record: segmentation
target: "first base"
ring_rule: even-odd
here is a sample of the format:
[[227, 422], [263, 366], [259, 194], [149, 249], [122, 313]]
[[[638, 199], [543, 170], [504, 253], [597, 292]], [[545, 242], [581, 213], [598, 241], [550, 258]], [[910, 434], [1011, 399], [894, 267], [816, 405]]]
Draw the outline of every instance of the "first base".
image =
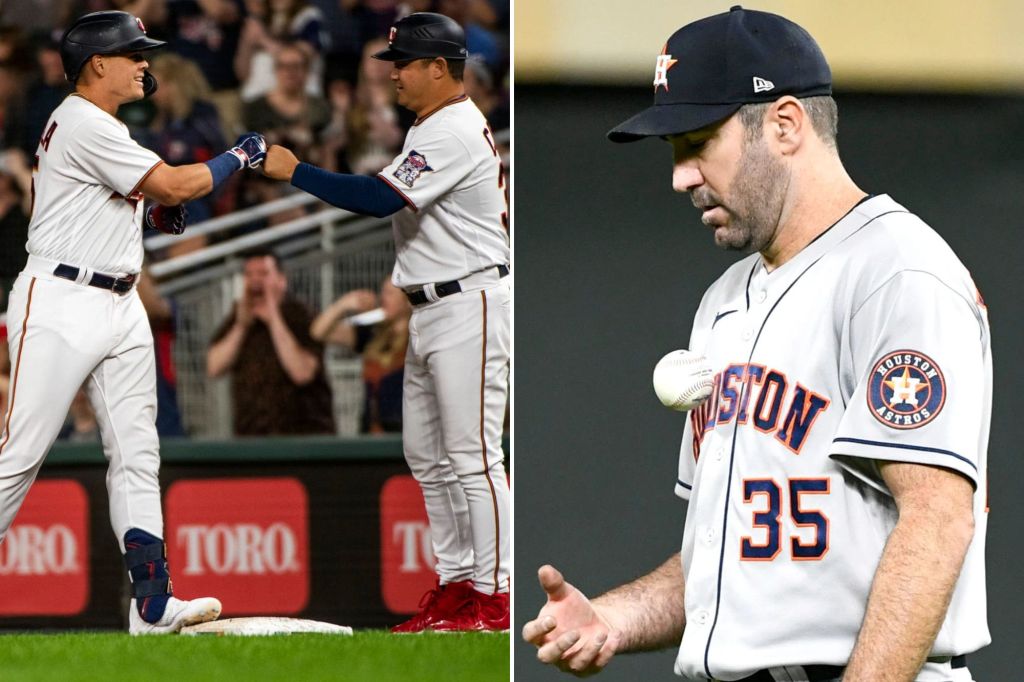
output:
[[347, 635], [353, 635], [352, 627], [311, 620], [282, 617], [246, 617], [212, 621], [183, 627], [179, 633], [183, 635], [226, 635], [259, 636], [304, 633]]

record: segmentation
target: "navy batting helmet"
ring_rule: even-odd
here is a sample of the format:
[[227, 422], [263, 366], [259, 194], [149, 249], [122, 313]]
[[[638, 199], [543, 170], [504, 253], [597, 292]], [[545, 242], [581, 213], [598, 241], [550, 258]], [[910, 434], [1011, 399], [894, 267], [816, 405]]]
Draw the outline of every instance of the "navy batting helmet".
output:
[[466, 60], [468, 55], [464, 30], [456, 21], [442, 14], [426, 12], [419, 12], [408, 15], [394, 24], [389, 31], [389, 48], [372, 55], [377, 59], [387, 61], [399, 61], [415, 59], [441, 57], [451, 60]]
[[[129, 53], [161, 48], [165, 42], [148, 38], [142, 21], [129, 13], [120, 11], [102, 11], [83, 15], [63, 34], [60, 44], [60, 50], [64, 72], [68, 81], [74, 82], [78, 79], [81, 69], [91, 56]], [[155, 80], [147, 71], [144, 86], [147, 96], [157, 89]]]

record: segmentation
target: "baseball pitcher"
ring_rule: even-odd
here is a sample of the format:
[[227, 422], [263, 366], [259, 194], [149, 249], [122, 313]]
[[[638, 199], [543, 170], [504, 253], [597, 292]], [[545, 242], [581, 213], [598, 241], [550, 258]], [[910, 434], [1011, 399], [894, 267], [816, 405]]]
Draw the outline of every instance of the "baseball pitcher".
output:
[[777, 15], [738, 8], [687, 25], [671, 36], [655, 61], [655, 104], [608, 133], [616, 143], [660, 136], [673, 147], [673, 189], [688, 193], [718, 246], [750, 254], [729, 268], [706, 292], [694, 319], [689, 348], [707, 357], [715, 374], [710, 399], [691, 411], [682, 439], [675, 492], [688, 502], [681, 552], [646, 577], [590, 601], [549, 565], [539, 571], [549, 601], [523, 631], [542, 661], [579, 674], [597, 672], [618, 652], [678, 646], [674, 672], [688, 680], [962, 682], [971, 680], [966, 656], [990, 643], [986, 621], [984, 559], [992, 367], [987, 309], [971, 277], [947, 244], [923, 221], [890, 197], [863, 192], [847, 174], [838, 154], [830, 69], [816, 42], [802, 28]]

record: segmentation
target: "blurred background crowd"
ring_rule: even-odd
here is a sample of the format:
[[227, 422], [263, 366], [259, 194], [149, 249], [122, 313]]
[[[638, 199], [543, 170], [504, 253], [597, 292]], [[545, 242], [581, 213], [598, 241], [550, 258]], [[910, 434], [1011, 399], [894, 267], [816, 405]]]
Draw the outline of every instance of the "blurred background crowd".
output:
[[[6, 309], [6, 292], [26, 261], [25, 245], [31, 205], [31, 160], [50, 112], [74, 89], [64, 78], [59, 49], [60, 35], [83, 13], [112, 9], [130, 12], [142, 20], [150, 37], [166, 41], [167, 47], [147, 56], [160, 87], [151, 98], [123, 106], [118, 113], [135, 139], [173, 165], [203, 162], [225, 150], [242, 131], [253, 130], [293, 150], [300, 159], [340, 173], [375, 174], [398, 154], [415, 115], [396, 104], [390, 64], [369, 57], [386, 46], [388, 29], [398, 18], [414, 11], [441, 12], [463, 24], [471, 56], [465, 71], [465, 88], [508, 151], [510, 35], [510, 0], [6, 0], [0, 4], [0, 314]], [[373, 290], [347, 297], [343, 306], [348, 313], [387, 308], [386, 319], [368, 322], [366, 334], [323, 328], [315, 339], [307, 327], [325, 303], [308, 305], [306, 329], [296, 329], [312, 353], [323, 355], [323, 342], [372, 353], [364, 362], [364, 387], [368, 395], [401, 361], [405, 340], [395, 341], [394, 321], [407, 313], [379, 302]], [[178, 414], [175, 393], [175, 301], [158, 293], [158, 283], [147, 277], [139, 288], [155, 328], [162, 435], [185, 435], [188, 429]], [[253, 172], [237, 174], [217, 192], [187, 204], [190, 226], [272, 201], [298, 191]], [[307, 203], [288, 206], [232, 228], [173, 239], [164, 249], [148, 249], [148, 265], [183, 256], [262, 229], [296, 220], [318, 208]], [[360, 431], [397, 430], [392, 395], [385, 406], [364, 406]], [[75, 402], [65, 433], [69, 438], [96, 438], [85, 400]], [[9, 380], [6, 333], [0, 317], [0, 408]], [[379, 273], [373, 273], [351, 289], [376, 289]], [[253, 433], [277, 433], [276, 428], [249, 430]], [[387, 418], [372, 417], [382, 408]], [[388, 357], [381, 367], [381, 348]]]

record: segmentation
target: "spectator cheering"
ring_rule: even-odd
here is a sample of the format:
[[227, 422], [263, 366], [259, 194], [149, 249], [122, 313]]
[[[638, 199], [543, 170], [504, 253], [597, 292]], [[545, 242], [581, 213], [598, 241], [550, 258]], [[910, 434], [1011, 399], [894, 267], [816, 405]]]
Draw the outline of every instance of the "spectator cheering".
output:
[[[393, 285], [389, 274], [381, 284], [378, 309], [378, 297], [370, 290], [356, 290], [346, 293], [314, 320], [310, 333], [318, 341], [342, 345], [362, 354], [365, 391], [364, 409], [361, 421], [361, 433], [402, 432], [402, 389], [405, 355], [408, 344], [409, 322], [411, 307], [403, 291]], [[379, 322], [367, 324], [358, 313], [379, 314]]]
[[234, 416], [235, 435], [272, 435], [334, 433], [331, 392], [323, 369], [322, 348], [309, 334], [312, 315], [302, 303], [286, 295], [287, 281], [276, 255], [269, 252], [255, 252], [246, 259], [243, 272], [244, 289], [232, 312], [215, 335], [207, 354], [207, 373], [210, 378], [231, 375]]

